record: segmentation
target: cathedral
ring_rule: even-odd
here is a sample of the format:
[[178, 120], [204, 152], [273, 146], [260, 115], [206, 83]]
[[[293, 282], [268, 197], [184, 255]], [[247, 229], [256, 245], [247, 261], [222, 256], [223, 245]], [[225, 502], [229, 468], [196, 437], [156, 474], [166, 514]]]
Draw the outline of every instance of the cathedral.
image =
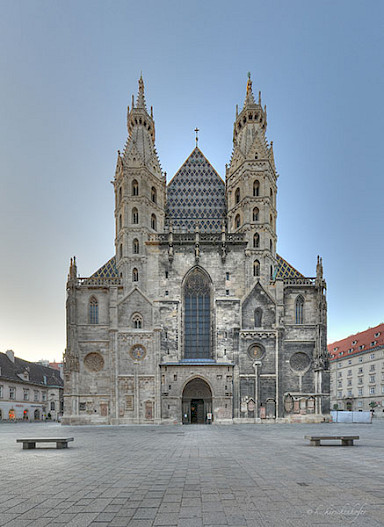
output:
[[267, 113], [260, 94], [255, 99], [249, 74], [243, 107], [236, 114], [233, 130], [233, 152], [223, 180], [197, 145], [168, 184], [155, 148], [155, 125], [152, 108], [148, 111], [141, 76], [137, 95], [127, 113], [128, 137], [123, 152], [118, 152], [114, 181], [115, 205], [115, 255], [89, 277], [79, 277], [75, 257], [71, 260], [67, 284], [67, 345], [64, 358], [64, 424], [212, 424], [279, 422], [321, 422], [329, 413], [329, 373], [326, 336], [327, 324], [326, 286], [321, 257], [317, 259], [316, 276], [306, 278], [277, 253], [276, 218], [277, 175], [272, 144], [266, 139]]

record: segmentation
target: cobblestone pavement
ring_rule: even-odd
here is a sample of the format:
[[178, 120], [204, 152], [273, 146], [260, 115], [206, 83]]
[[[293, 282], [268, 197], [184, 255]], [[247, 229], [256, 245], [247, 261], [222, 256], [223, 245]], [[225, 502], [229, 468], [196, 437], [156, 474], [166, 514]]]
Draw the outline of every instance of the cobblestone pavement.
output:
[[[384, 526], [384, 420], [370, 425], [323, 424], [319, 425], [285, 425], [175, 426], [65, 427], [55, 423], [0, 424], [0, 526], [14, 527], [35, 526], [152, 527], [249, 526]], [[303, 435], [313, 433], [359, 435], [361, 439], [353, 447], [331, 446], [311, 447]], [[58, 450], [53, 446], [40, 446], [35, 450], [23, 450], [16, 438], [29, 437], [75, 437], [67, 450]]]

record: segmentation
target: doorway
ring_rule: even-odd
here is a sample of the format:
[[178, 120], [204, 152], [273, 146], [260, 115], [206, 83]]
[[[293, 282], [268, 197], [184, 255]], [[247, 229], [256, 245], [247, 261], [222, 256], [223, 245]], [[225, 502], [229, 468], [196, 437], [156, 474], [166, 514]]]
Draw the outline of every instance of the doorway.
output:
[[212, 394], [209, 386], [203, 379], [197, 378], [189, 382], [184, 388], [182, 400], [182, 420], [183, 424], [204, 424], [208, 422], [207, 416], [212, 414]]

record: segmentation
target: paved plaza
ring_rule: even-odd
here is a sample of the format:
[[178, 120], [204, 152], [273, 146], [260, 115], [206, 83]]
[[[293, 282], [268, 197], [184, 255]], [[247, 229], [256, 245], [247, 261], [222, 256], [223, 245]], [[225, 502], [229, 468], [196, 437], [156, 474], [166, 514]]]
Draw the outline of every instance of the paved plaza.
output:
[[[71, 427], [53, 423], [0, 424], [0, 526], [14, 527], [35, 526], [151, 527], [266, 526], [384, 526], [384, 422], [375, 421], [372, 425], [309, 424], [209, 426], [205, 425], [169, 426]], [[353, 447], [331, 446], [311, 447], [304, 436], [311, 433], [359, 435], [361, 439]], [[56, 450], [54, 445], [40, 446], [35, 450], [23, 450], [16, 437], [75, 437], [67, 450]]]

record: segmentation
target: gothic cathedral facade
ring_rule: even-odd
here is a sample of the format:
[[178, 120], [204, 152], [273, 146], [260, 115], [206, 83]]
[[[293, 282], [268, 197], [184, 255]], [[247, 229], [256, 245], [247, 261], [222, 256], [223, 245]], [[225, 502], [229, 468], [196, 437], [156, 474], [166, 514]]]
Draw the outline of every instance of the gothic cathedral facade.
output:
[[114, 182], [115, 198], [115, 255], [89, 278], [79, 278], [75, 259], [71, 260], [67, 286], [67, 344], [65, 356], [64, 424], [216, 423], [320, 421], [329, 413], [329, 374], [326, 336], [327, 312], [322, 262], [318, 257], [315, 277], [305, 277], [276, 253], [276, 217], [277, 176], [272, 143], [266, 140], [267, 115], [259, 94], [257, 103], [253, 95], [251, 78], [247, 82], [245, 102], [234, 123], [232, 156], [223, 181], [197, 146], [169, 183], [161, 169], [155, 146], [155, 126], [152, 109], [147, 111], [143, 81], [140, 77], [138, 95], [127, 115], [128, 138], [123, 153], [118, 153]]

